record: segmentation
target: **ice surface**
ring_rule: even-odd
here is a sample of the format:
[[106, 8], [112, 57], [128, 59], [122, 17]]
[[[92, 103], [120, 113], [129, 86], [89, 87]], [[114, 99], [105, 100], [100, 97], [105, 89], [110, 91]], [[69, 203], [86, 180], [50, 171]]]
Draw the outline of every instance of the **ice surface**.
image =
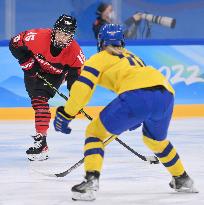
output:
[[[147, 205], [171, 205], [175, 204], [184, 205], [200, 205], [204, 204], [204, 118], [198, 119], [187, 119], [173, 120], [170, 127], [168, 137], [176, 148], [189, 174], [194, 179], [197, 189], [201, 192], [198, 194], [188, 194], [176, 193], [169, 188], [168, 184], [171, 178], [170, 176], [162, 165], [151, 165], [136, 157], [121, 145], [116, 142], [112, 142], [106, 149], [104, 167], [100, 181], [100, 189], [95, 202], [73, 202], [71, 199], [71, 187], [82, 180], [84, 174], [82, 166], [78, 168], [63, 178], [54, 178], [46, 177], [32, 170], [35, 169], [48, 173], [58, 173], [65, 170], [83, 158], [84, 131], [88, 122], [87, 120], [74, 120], [71, 125], [73, 129], [72, 135], [64, 135], [60, 133], [56, 133], [51, 125], [48, 138], [49, 152], [50, 159], [42, 162], [30, 162], [26, 159], [25, 150], [31, 145], [32, 140], [29, 136], [34, 134], [33, 121], [0, 121], [0, 205], [49, 205], [86, 204], [107, 205], [111, 204], [124, 205], [128, 204]], [[146, 148], [141, 139], [141, 129], [131, 132], [127, 132], [120, 136], [120, 139], [129, 145], [136, 151], [145, 155], [152, 155], [152, 153]]]

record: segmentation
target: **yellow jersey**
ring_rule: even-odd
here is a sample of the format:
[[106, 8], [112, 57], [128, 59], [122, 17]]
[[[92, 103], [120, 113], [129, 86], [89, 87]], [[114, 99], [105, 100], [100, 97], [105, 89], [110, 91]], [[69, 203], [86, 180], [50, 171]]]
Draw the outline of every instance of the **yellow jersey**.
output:
[[84, 63], [81, 74], [76, 82], [73, 84], [70, 92], [70, 96], [65, 106], [65, 110], [69, 115], [74, 116], [89, 102], [92, 95], [96, 86], [99, 85], [113, 91], [118, 94], [131, 90], [151, 87], [160, 85], [166, 88], [170, 92], [174, 95], [174, 90], [166, 78], [156, 69], [150, 66], [146, 66], [142, 60], [138, 57], [127, 50], [123, 48], [123, 53], [119, 55], [115, 55], [111, 54], [105, 50], [98, 53], [94, 55]]

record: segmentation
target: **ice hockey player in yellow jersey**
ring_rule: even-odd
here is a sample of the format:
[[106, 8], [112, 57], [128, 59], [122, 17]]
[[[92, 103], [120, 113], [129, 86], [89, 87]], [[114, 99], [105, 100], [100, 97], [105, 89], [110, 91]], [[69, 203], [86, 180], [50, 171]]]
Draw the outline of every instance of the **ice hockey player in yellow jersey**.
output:
[[164, 76], [156, 69], [150, 66], [146, 66], [142, 60], [124, 48], [124, 36], [120, 25], [112, 24], [106, 24], [101, 30], [99, 34], [98, 43], [99, 52], [86, 61], [81, 74], [76, 82], [74, 83], [70, 92], [70, 96], [65, 106], [58, 107], [54, 123], [55, 130], [60, 132], [69, 134], [72, 130], [68, 126], [70, 122], [75, 116], [90, 100], [95, 89], [96, 85], [100, 85], [118, 94], [119, 95], [101, 111], [98, 117], [87, 126], [85, 143], [84, 147], [85, 165], [86, 176], [83, 182], [72, 187], [73, 196], [73, 200], [95, 200], [95, 194], [99, 188], [99, 178], [102, 167], [104, 155], [104, 146], [103, 141], [112, 135], [119, 135], [125, 131], [135, 129], [142, 124], [143, 140], [147, 147], [153, 151], [160, 161], [168, 171], [172, 177], [171, 183], [170, 181], [169, 186], [177, 191], [188, 192], [197, 192], [193, 185], [193, 181], [186, 172], [179, 156], [171, 142], [166, 139], [167, 133], [173, 110], [174, 100], [174, 90]]

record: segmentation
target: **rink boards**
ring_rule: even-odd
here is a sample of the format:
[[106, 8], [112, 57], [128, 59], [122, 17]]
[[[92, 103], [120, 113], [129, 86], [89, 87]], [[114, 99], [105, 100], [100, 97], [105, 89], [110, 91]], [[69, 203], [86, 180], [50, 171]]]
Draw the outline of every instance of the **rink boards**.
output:
[[[34, 119], [34, 112], [32, 108], [0, 108], [0, 120], [29, 120]], [[183, 118], [200, 117], [204, 117], [204, 105], [202, 104], [198, 105], [175, 105], [173, 116], [175, 118]], [[96, 106], [92, 107], [87, 107], [83, 110], [92, 117], [94, 118], [98, 116], [98, 114], [103, 108], [103, 106]], [[52, 119], [55, 115], [55, 112], [56, 108], [51, 108], [51, 113]], [[83, 118], [85, 117], [81, 114], [76, 116], [78, 117], [76, 118]]]
[[[135, 42], [134, 44], [128, 44], [127, 48], [134, 53], [142, 58], [143, 61], [148, 65], [152, 65], [165, 75], [166, 77], [171, 83], [176, 92], [175, 101], [175, 108], [173, 116], [176, 117], [204, 117], [204, 58], [203, 60], [204, 47], [203, 42], [191, 42], [187, 41], [180, 44], [181, 42], [171, 42], [168, 45], [168, 41], [158, 43], [151, 41], [144, 45]], [[23, 79], [23, 74], [16, 60], [11, 55], [7, 46], [3, 47], [0, 47], [0, 51], [2, 58], [0, 62], [0, 68], [5, 72], [0, 75], [0, 91], [1, 95], [0, 106], [0, 120], [6, 120], [33, 119], [34, 116], [28, 96], [25, 90]], [[93, 96], [86, 109], [88, 114], [95, 117], [99, 111], [117, 96], [112, 92], [98, 86]], [[64, 104], [64, 99], [57, 95], [50, 102], [52, 116], [54, 116], [55, 108], [53, 108]], [[87, 59], [93, 54], [96, 53], [96, 47], [93, 43], [89, 45], [82, 45], [83, 52], [84, 52]], [[60, 91], [61, 92], [68, 96], [66, 86], [65, 84], [61, 86]], [[79, 119], [84, 116], [78, 115]]]

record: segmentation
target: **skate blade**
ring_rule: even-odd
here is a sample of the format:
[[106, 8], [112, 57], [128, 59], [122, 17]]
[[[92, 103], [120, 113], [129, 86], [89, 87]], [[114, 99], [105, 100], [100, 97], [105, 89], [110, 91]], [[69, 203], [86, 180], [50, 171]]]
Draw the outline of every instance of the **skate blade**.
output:
[[194, 187], [190, 187], [192, 188], [188, 188], [174, 189], [178, 192], [183, 193], [199, 193], [199, 191]]
[[43, 161], [48, 159], [48, 153], [47, 152], [43, 152], [39, 154], [31, 154], [27, 155], [28, 159], [28, 160], [33, 161]]
[[95, 191], [88, 191], [85, 193], [73, 192], [72, 200], [77, 201], [94, 201], [96, 199], [95, 195]]

